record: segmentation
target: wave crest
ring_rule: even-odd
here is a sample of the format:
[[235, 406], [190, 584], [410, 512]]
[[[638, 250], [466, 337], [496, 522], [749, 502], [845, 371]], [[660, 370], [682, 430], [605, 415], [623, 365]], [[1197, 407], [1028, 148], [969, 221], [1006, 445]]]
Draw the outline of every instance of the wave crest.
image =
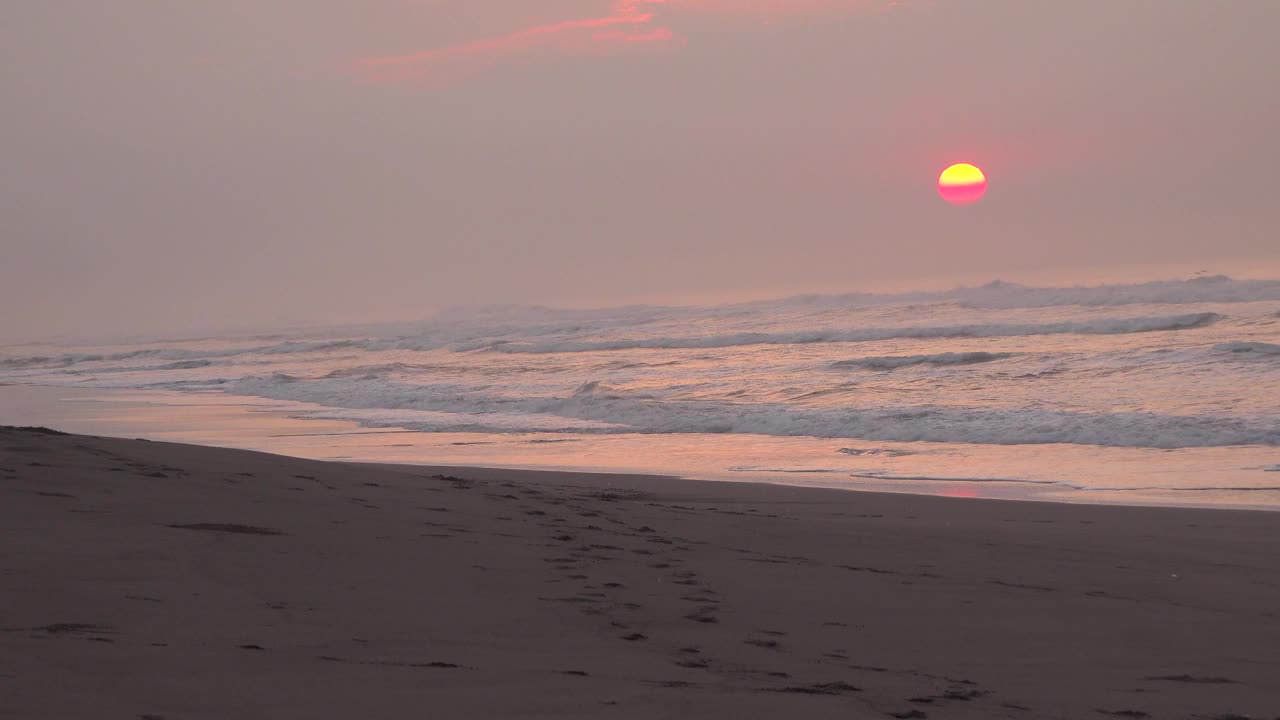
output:
[[647, 349], [699, 349], [757, 345], [777, 345], [879, 341], [895, 339], [923, 339], [985, 337], [1006, 337], [1059, 334], [1122, 334], [1179, 330], [1205, 327], [1222, 319], [1221, 315], [1211, 312], [1187, 314], [1044, 323], [982, 324], [836, 330], [819, 330], [778, 333], [751, 332], [703, 336], [642, 338], [609, 340], [566, 340], [520, 343], [507, 342], [490, 344], [485, 349], [492, 352], [539, 354]]
[[1280, 356], [1280, 345], [1262, 342], [1232, 342], [1219, 344], [1214, 347], [1215, 350], [1237, 354], [1255, 356]]
[[1017, 353], [996, 353], [976, 351], [972, 352], [950, 352], [938, 354], [903, 356], [876, 356], [837, 361], [831, 364], [832, 368], [840, 369], [847, 368], [865, 368], [879, 370], [887, 370], [918, 365], [943, 366], [969, 365], [996, 361], [1017, 356]]

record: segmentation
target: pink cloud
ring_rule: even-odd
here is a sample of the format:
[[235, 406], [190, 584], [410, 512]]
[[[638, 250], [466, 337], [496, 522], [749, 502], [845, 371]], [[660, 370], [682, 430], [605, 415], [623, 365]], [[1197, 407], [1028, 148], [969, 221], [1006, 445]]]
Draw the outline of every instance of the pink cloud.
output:
[[881, 11], [905, 5], [904, 0], [718, 0], [615, 0], [605, 16], [568, 20], [531, 27], [507, 34], [456, 45], [397, 55], [361, 58], [355, 65], [362, 77], [372, 82], [392, 82], [433, 77], [460, 62], [495, 59], [543, 49], [571, 52], [600, 52], [647, 46], [662, 47], [682, 44], [683, 39], [675, 28], [681, 19], [704, 17], [774, 23], [797, 17], [852, 11]]

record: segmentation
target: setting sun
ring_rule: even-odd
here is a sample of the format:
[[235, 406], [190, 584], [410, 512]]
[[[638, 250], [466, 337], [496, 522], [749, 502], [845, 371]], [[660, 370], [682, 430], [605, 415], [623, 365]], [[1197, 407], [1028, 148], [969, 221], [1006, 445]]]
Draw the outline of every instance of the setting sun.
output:
[[960, 163], [949, 166], [940, 174], [938, 181], [938, 191], [942, 198], [951, 204], [964, 205], [974, 203], [983, 197], [987, 189], [987, 180], [983, 172], [976, 166], [966, 163]]

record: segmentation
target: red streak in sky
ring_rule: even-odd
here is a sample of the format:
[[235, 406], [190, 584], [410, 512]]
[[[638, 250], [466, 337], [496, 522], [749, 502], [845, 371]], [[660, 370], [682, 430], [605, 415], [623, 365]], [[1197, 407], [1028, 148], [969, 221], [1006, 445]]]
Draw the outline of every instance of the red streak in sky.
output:
[[653, 27], [654, 13], [640, 10], [640, 5], [663, 5], [667, 0], [624, 0], [615, 4], [612, 16], [566, 21], [532, 27], [505, 35], [453, 46], [403, 55], [365, 58], [357, 61], [357, 68], [369, 79], [375, 81], [391, 81], [409, 79], [427, 74], [444, 61], [472, 57], [507, 54], [549, 46], [557, 46], [578, 49], [585, 45], [629, 45], [664, 42], [674, 39], [674, 31], [665, 27]]
[[439, 75], [450, 63], [502, 56], [544, 48], [554, 48], [571, 51], [614, 49], [651, 45], [662, 46], [679, 40], [678, 33], [659, 17], [659, 13], [675, 15], [711, 15], [754, 18], [765, 24], [786, 17], [835, 12], [865, 11], [878, 12], [900, 6], [901, 2], [881, 0], [866, 8], [866, 0], [614, 0], [607, 16], [564, 21], [531, 27], [508, 34], [440, 48], [404, 54], [362, 58], [356, 61], [355, 68], [365, 79], [375, 82], [391, 82]]

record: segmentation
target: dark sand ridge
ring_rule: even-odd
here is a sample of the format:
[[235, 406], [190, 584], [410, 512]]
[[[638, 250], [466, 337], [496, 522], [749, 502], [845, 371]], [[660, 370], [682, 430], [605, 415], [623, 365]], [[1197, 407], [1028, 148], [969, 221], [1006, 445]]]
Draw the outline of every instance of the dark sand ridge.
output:
[[338, 464], [195, 446], [0, 430], [0, 717], [29, 718], [825, 718], [1280, 718], [1280, 513], [1090, 506], [947, 499], [630, 476]]

